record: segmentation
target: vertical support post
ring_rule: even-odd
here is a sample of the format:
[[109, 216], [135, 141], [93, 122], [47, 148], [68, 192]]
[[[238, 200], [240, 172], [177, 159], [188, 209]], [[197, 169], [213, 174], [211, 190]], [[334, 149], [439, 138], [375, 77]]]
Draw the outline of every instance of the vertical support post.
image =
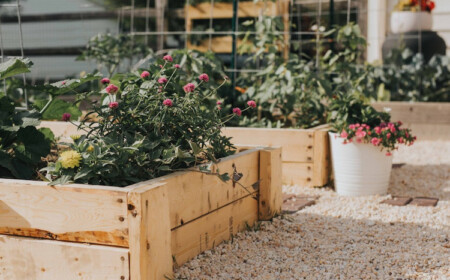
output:
[[164, 36], [163, 34], [165, 26], [164, 21], [165, 11], [166, 1], [164, 0], [156, 0], [156, 3], [155, 3], [157, 15], [156, 16], [156, 22], [158, 34], [157, 41], [157, 50], [162, 50], [164, 47]]
[[171, 234], [169, 210], [169, 201], [166, 185], [159, 185], [130, 191], [128, 195], [129, 244], [130, 246], [130, 279], [137, 280], [144, 280], [163, 279], [172, 277], [173, 267], [173, 263], [171, 247]]
[[367, 0], [368, 2], [367, 9], [368, 13], [367, 36], [367, 42], [368, 46], [367, 59], [368, 62], [373, 62], [382, 59], [381, 49], [386, 33], [386, 0]]
[[328, 128], [318, 130], [314, 131], [313, 156], [313, 175], [312, 186], [323, 186], [328, 183], [331, 169], [329, 143]]
[[233, 69], [232, 78], [233, 93], [236, 86], [236, 69], [237, 67], [236, 62], [237, 58], [236, 51], [237, 45], [236, 34], [238, 22], [238, 0], [233, 0], [233, 7], [232, 28], [232, 48], [231, 67], [232, 71]]
[[282, 204], [282, 169], [281, 148], [266, 148], [260, 151], [260, 173], [259, 202], [258, 216], [259, 220], [271, 220], [276, 214], [280, 213]]
[[188, 41], [190, 38], [190, 33], [192, 29], [192, 20], [190, 16], [189, 8], [190, 6], [188, 0], [186, 0], [184, 11], [185, 17], [185, 28], [186, 32], [185, 41], [185, 48], [189, 48], [190, 45]]
[[289, 0], [282, 0], [280, 4], [281, 4], [281, 12], [283, 20], [284, 30], [284, 43], [283, 56], [286, 61], [289, 57], [290, 47], [290, 21]]
[[[329, 29], [331, 30], [333, 28], [334, 24], [334, 0], [330, 0], [329, 5]], [[330, 44], [330, 48], [333, 52], [335, 50], [335, 46], [334, 39]]]

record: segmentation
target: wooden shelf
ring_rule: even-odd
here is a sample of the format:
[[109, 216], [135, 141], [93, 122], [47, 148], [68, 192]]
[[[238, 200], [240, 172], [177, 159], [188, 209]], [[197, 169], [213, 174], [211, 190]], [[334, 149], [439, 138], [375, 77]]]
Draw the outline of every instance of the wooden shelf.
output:
[[[283, 18], [285, 35], [284, 37], [285, 45], [284, 52], [286, 56], [289, 49], [289, 35], [286, 33], [290, 30], [289, 25], [289, 1], [285, 0], [279, 0], [275, 2], [259, 2], [255, 3], [251, 1], [239, 2], [238, 11], [238, 18], [254, 18], [261, 15], [272, 16], [282, 16]], [[201, 3], [194, 6], [188, 4], [185, 8], [186, 29], [187, 33], [193, 29], [193, 20], [220, 19], [233, 18], [233, 8], [232, 3], [220, 3], [220, 2], [213, 5], [210, 3]], [[217, 53], [232, 53], [232, 36], [222, 36], [220, 37], [213, 37], [211, 41], [211, 47], [210, 49], [209, 39], [205, 39], [198, 45], [193, 44], [188, 41], [187, 46], [189, 49], [193, 49], [201, 51], [206, 51], [210, 50]], [[243, 41], [238, 40], [238, 47]]]

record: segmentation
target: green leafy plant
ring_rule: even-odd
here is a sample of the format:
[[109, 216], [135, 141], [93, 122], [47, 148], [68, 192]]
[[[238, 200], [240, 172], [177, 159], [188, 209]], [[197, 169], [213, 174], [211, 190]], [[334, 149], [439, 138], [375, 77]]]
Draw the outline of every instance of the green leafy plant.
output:
[[[38, 129], [40, 114], [36, 110], [26, 111], [17, 111], [12, 100], [10, 100], [7, 96], [0, 94], [0, 178], [7, 178], [30, 179], [36, 177], [39, 165], [42, 165], [42, 158], [47, 156], [50, 152], [50, 148], [54, 138], [53, 134], [49, 129], [43, 128]], [[11, 59], [4, 63], [0, 64], [0, 75], [1, 79], [28, 72], [32, 63], [27, 59]]]
[[104, 66], [108, 72], [109, 76], [111, 76], [117, 71], [120, 64], [126, 59], [130, 60], [130, 65], [133, 59], [146, 56], [152, 52], [145, 44], [135, 40], [134, 36], [123, 34], [116, 35], [106, 34], [100, 34], [91, 38], [82, 54], [76, 60], [95, 60], [101, 70]]
[[253, 55], [247, 62], [247, 67], [255, 69], [260, 64], [264, 65], [263, 70], [257, 73], [244, 74], [239, 77], [236, 90], [239, 95], [237, 99], [238, 104], [254, 99], [259, 105], [258, 112], [249, 111], [246, 117], [240, 121], [239, 126], [274, 127], [299, 127], [306, 128], [325, 123], [325, 109], [324, 98], [331, 88], [328, 80], [324, 78], [323, 73], [319, 72], [312, 61], [308, 61], [295, 54], [291, 53], [287, 59], [282, 56], [280, 50], [282, 50], [284, 37], [280, 31], [284, 30], [281, 18], [263, 16], [254, 22], [256, 50], [240, 49], [241, 52], [249, 52]]
[[[68, 79], [49, 84], [39, 85], [31, 87], [35, 92], [41, 92], [48, 96], [46, 99], [39, 99], [35, 101], [33, 105], [41, 114], [41, 118], [45, 120], [60, 120], [63, 113], [70, 113], [73, 119], [76, 119], [82, 115], [78, 105], [81, 101], [86, 99], [89, 96], [97, 92], [82, 92], [80, 93], [76, 90], [87, 83], [100, 80], [103, 76], [98, 73], [96, 74], [90, 74], [78, 79]], [[60, 96], [64, 95], [69, 94], [75, 95], [74, 102], [68, 102], [58, 98]]]
[[[117, 76], [101, 92], [104, 98], [101, 104], [95, 105], [90, 113], [98, 115], [99, 123], [82, 123], [79, 128], [86, 131], [87, 135], [76, 138], [73, 144], [68, 144], [68, 150], [61, 154], [59, 160], [42, 170], [53, 185], [71, 182], [122, 186], [157, 177], [178, 170], [208, 162], [217, 162], [218, 158], [232, 154], [233, 147], [228, 138], [220, 134], [224, 121], [221, 117], [215, 103], [213, 109], [207, 101], [216, 91], [210, 91], [206, 95], [204, 89], [209, 87], [209, 76], [203, 73], [194, 81], [187, 83], [180, 80], [180, 66], [172, 62], [173, 58], [168, 54], [144, 71]], [[228, 174], [221, 174], [219, 170], [214, 173], [206, 166], [201, 167], [201, 171], [218, 175], [224, 182], [230, 178]], [[241, 110], [236, 108], [235, 114], [227, 116], [229, 120], [240, 114]]]
[[381, 100], [386, 99], [394, 101], [410, 101], [433, 102], [450, 102], [450, 57], [446, 56], [438, 55], [433, 56], [427, 63], [421, 54], [415, 53], [408, 49], [393, 49], [386, 58], [384, 65], [374, 66], [367, 68], [368, 76], [368, 81], [365, 93], [368, 96], [376, 100]]
[[411, 145], [415, 142], [416, 137], [412, 135], [410, 129], [401, 128], [402, 123], [400, 121], [396, 122], [390, 122], [390, 115], [386, 112], [378, 112], [370, 105], [365, 103], [362, 97], [351, 94], [342, 94], [335, 97], [330, 104], [330, 108], [329, 121], [338, 137], [344, 138], [344, 144], [352, 143], [354, 141], [358, 143], [369, 143], [382, 149], [387, 149], [386, 155], [390, 156], [392, 150], [397, 149], [398, 144]]

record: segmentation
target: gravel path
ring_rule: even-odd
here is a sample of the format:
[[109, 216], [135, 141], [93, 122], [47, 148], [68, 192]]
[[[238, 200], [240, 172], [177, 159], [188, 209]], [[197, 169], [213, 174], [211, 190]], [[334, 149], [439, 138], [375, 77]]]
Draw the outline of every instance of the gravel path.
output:
[[316, 205], [304, 209], [294, 214], [277, 218], [272, 222], [263, 222], [259, 231], [240, 233], [232, 243], [223, 244], [199, 256], [177, 270], [175, 275], [179, 279], [450, 279], [450, 142], [417, 142], [414, 146], [400, 150], [395, 154], [394, 163], [404, 163], [405, 165], [393, 169], [389, 193], [395, 195], [423, 196], [438, 197], [440, 201], [436, 207], [424, 207], [408, 205], [403, 207], [391, 206], [378, 203], [390, 196], [373, 196], [354, 198], [340, 197], [328, 189], [315, 189], [298, 186], [284, 186], [283, 191], [287, 193], [321, 195]]

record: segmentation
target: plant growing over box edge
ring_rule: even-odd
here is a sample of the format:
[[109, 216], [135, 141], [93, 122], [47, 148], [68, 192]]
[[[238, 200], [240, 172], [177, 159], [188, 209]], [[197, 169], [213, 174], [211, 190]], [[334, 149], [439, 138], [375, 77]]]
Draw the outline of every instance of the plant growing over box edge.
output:
[[[37, 174], [38, 167], [43, 165], [42, 158], [47, 156], [50, 152], [51, 145], [54, 139], [53, 133], [47, 128], [36, 129], [40, 122], [41, 113], [35, 110], [27, 111], [17, 111], [12, 100], [9, 99], [5, 94], [0, 93], [0, 178], [8, 178], [31, 179]], [[4, 79], [19, 74], [29, 72], [29, 68], [32, 64], [29, 59], [12, 59], [0, 64], [0, 79]]]
[[[41, 170], [52, 184], [61, 184], [70, 182], [124, 186], [141, 181], [158, 177], [179, 170], [207, 162], [217, 163], [217, 159], [234, 153], [232, 145], [227, 137], [221, 135], [221, 128], [226, 121], [241, 115], [243, 111], [256, 107], [256, 104], [249, 102], [247, 109], [234, 108], [233, 113], [224, 120], [220, 118], [220, 104], [211, 106], [211, 102], [206, 102], [216, 91], [204, 92], [204, 85], [209, 82], [209, 76], [203, 72], [196, 81], [181, 83], [179, 73], [180, 65], [173, 62], [172, 56], [167, 55], [145, 71], [121, 75], [117, 75], [112, 79], [102, 79], [105, 87], [101, 92], [104, 98], [101, 104], [94, 105], [93, 110], [86, 116], [97, 115], [98, 123], [81, 122], [79, 128], [87, 131], [87, 135], [75, 136], [73, 144], [66, 144], [69, 148], [60, 154], [58, 161]], [[229, 175], [216, 170], [216, 174], [223, 180], [229, 180]], [[68, 122], [71, 116], [66, 113], [63, 117]], [[202, 171], [209, 172], [209, 167], [205, 166]], [[226, 83], [228, 79], [224, 79], [219, 87]]]

